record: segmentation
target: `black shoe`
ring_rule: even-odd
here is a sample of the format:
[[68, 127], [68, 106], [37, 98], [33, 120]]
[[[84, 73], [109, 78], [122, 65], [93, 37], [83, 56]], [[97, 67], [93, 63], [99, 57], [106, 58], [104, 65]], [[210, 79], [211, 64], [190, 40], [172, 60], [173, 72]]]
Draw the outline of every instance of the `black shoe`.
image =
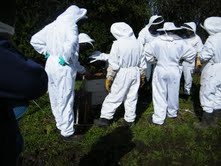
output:
[[176, 117], [170, 117], [166, 116], [169, 118], [173, 120], [174, 120], [178, 119], [176, 115]]
[[164, 126], [165, 124], [166, 123], [161, 124], [157, 124], [152, 121], [152, 116], [149, 116], [147, 119], [148, 123], [153, 125], [160, 126]]
[[110, 125], [110, 120], [103, 118], [98, 118], [100, 119], [95, 119], [94, 122], [94, 124], [100, 127], [106, 127]]
[[60, 130], [56, 127], [54, 130], [56, 132], [60, 133], [62, 131]]
[[125, 120], [124, 119], [122, 125], [126, 127], [130, 127], [135, 123], [133, 122], [128, 122]]
[[79, 135], [73, 134], [71, 136], [67, 136], [67, 137], [62, 136], [63, 141], [67, 142], [80, 141], [82, 139], [83, 135]]
[[197, 129], [205, 129], [210, 127], [215, 128], [217, 127], [217, 124], [215, 120], [214, 113], [211, 113], [203, 112], [202, 120], [200, 122], [196, 122], [194, 123], [194, 127]]
[[183, 100], [188, 101], [190, 97], [190, 95], [185, 93], [181, 94], [180, 95], [180, 96]]
[[215, 109], [213, 112], [214, 116], [217, 120], [221, 120], [221, 109]]
[[148, 116], [150, 117], [147, 117], [147, 120], [149, 124], [154, 124], [152, 120], [152, 116]]

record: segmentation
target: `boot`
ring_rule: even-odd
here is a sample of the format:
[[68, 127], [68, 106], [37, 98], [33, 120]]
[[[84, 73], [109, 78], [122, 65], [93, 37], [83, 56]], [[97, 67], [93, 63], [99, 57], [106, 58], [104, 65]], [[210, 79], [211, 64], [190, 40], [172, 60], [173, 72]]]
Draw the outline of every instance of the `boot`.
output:
[[106, 127], [110, 125], [110, 120], [103, 118], [98, 118], [100, 119], [96, 119], [94, 120], [94, 124], [95, 124], [100, 127]]
[[147, 122], [152, 125], [159, 126], [165, 126], [165, 121], [163, 124], [159, 124], [153, 123], [152, 118], [152, 116], [148, 116], [150, 117], [147, 117]]
[[122, 126], [126, 127], [130, 127], [133, 126], [134, 122], [128, 122], [125, 120], [123, 120], [122, 125]]
[[67, 142], [71, 142], [80, 141], [83, 137], [83, 135], [77, 135], [73, 134], [73, 135], [67, 137], [61, 136], [63, 140], [63, 141]]
[[198, 129], [202, 129], [210, 127], [216, 127], [215, 119], [214, 117], [214, 113], [211, 113], [203, 112], [203, 114], [201, 122], [198, 122], [194, 123], [194, 127]]
[[214, 112], [214, 115], [216, 123], [218, 124], [221, 119], [221, 109], [216, 109], [212, 112]]

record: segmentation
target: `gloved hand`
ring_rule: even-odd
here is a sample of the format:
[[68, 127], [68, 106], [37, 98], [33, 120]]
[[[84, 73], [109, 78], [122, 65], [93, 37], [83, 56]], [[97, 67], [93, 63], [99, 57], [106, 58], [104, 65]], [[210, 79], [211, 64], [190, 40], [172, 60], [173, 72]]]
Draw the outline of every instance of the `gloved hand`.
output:
[[145, 80], [146, 76], [145, 73], [145, 69], [141, 68], [139, 69], [140, 71], [140, 87], [143, 87], [144, 83], [145, 85]]
[[110, 92], [111, 87], [113, 80], [109, 79], [106, 79], [105, 86], [107, 91]]
[[44, 58], [47, 59], [50, 55], [47, 51], [44, 55]]
[[140, 87], [143, 87], [145, 83], [145, 75], [141, 75], [140, 80]]
[[107, 61], [109, 57], [109, 54], [103, 53], [101, 53], [100, 51], [96, 51], [93, 53], [92, 54], [89, 58], [93, 59], [89, 62], [92, 63], [99, 60], [103, 61]]
[[67, 65], [67, 64], [63, 58], [64, 57], [59, 56], [59, 64], [63, 66]]
[[89, 62], [92, 63], [96, 61], [101, 59], [99, 58], [101, 57], [99, 57], [101, 53], [100, 51], [97, 51], [93, 52], [91, 56], [89, 58], [93, 59]]
[[202, 67], [202, 65], [198, 56], [196, 59], [196, 69], [198, 69]]

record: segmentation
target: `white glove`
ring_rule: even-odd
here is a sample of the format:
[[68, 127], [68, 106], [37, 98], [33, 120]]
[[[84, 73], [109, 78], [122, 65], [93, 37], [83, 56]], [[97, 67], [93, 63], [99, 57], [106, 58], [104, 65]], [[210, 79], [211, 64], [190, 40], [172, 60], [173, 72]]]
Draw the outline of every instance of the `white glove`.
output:
[[93, 52], [91, 56], [89, 58], [93, 59], [89, 62], [92, 63], [99, 60], [103, 61], [107, 61], [108, 59], [108, 55], [110, 54], [101, 53], [100, 51], [97, 51]]
[[99, 57], [101, 53], [100, 51], [97, 51], [93, 52], [91, 56], [89, 58], [93, 59], [89, 62], [92, 63], [96, 61], [99, 60]]

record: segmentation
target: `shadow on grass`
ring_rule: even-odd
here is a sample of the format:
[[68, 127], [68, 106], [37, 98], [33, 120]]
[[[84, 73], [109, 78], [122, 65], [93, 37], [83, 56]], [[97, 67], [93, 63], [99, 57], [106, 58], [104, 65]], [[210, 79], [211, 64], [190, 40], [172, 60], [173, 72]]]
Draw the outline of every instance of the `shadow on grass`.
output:
[[193, 105], [193, 107], [195, 114], [198, 118], [200, 120], [202, 116], [203, 111], [200, 103], [200, 99], [199, 95], [200, 85], [198, 84], [193, 83], [192, 88], [192, 93], [191, 98]]
[[138, 100], [136, 113], [137, 117], [136, 118], [136, 123], [141, 118], [143, 114], [150, 105], [151, 105], [152, 101], [152, 83], [150, 82], [146, 82], [144, 86], [139, 89], [138, 94], [139, 95]]
[[131, 141], [133, 136], [131, 130], [127, 127], [119, 127], [114, 130], [114, 131], [107, 135], [103, 137], [101, 137], [97, 143], [93, 145], [90, 152], [81, 158], [79, 165], [80, 166], [96, 165], [97, 166], [116, 166], [121, 165], [118, 163], [123, 156], [132, 150], [135, 146], [135, 144]]
[[193, 108], [194, 112], [197, 118], [200, 120], [202, 116], [203, 111], [200, 103], [200, 98], [199, 94], [200, 88], [200, 73], [195, 73], [193, 76], [193, 81], [191, 91], [191, 95], [189, 96], [185, 95], [184, 92], [184, 79], [182, 74], [180, 85], [180, 98], [181, 98], [187, 101], [188, 101], [190, 97], [191, 102], [192, 100]]

